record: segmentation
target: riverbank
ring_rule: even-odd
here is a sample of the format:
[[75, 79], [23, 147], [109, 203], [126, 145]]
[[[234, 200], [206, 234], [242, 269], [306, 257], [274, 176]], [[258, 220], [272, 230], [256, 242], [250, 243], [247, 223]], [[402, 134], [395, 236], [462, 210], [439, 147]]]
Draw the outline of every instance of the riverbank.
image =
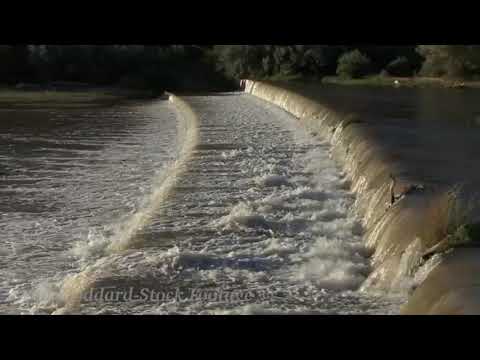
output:
[[109, 106], [123, 101], [130, 100], [153, 98], [156, 95], [147, 91], [138, 91], [119, 89], [97, 89], [73, 91], [18, 90], [13, 88], [0, 88], [0, 108], [11, 108], [15, 109], [22, 108], [78, 108], [104, 106]]
[[[480, 314], [480, 297], [476, 285], [475, 275], [479, 269], [478, 235], [475, 231], [480, 217], [478, 185], [480, 178], [475, 162], [480, 154], [479, 135], [459, 121], [448, 123], [449, 118], [458, 114], [462, 109], [456, 97], [449, 104], [445, 93], [401, 92], [395, 96], [390, 92], [346, 91], [304, 90], [297, 84], [293, 86], [247, 81], [246, 92], [275, 104], [297, 117], [313, 134], [329, 141], [333, 147], [332, 155], [342, 164], [351, 182], [351, 190], [357, 194], [356, 210], [363, 219], [366, 246], [372, 251], [372, 264], [373, 271], [362, 287], [385, 292], [406, 291], [412, 294], [402, 312], [406, 314]], [[427, 107], [436, 111], [440, 103], [449, 113], [424, 111]], [[471, 115], [479, 110], [474, 107]], [[443, 115], [445, 122], [440, 121]]]
[[457, 89], [480, 89], [480, 81], [471, 81], [457, 80], [434, 77], [400, 77], [377, 75], [368, 76], [363, 78], [355, 79], [349, 79], [336, 76], [327, 76], [318, 79], [297, 75], [275, 75], [258, 81], [270, 83], [291, 84], [304, 84], [308, 86], [332, 85], [358, 87], [385, 88], [420, 88]]
[[411, 88], [420, 87], [430, 87], [454, 89], [475, 88], [480, 88], [480, 81], [468, 81], [454, 80], [441, 78], [419, 77], [393, 77], [387, 76], [376, 75], [358, 79], [345, 79], [334, 76], [327, 76], [322, 79], [321, 83], [334, 85], [357, 86], [400, 87], [407, 87]]

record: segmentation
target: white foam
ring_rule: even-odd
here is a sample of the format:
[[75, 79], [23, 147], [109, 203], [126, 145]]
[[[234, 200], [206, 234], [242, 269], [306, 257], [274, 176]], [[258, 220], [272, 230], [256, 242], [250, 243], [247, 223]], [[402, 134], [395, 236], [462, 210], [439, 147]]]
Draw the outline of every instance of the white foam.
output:
[[94, 230], [94, 236], [90, 231], [87, 239], [84, 241], [79, 241], [71, 251], [74, 255], [84, 260], [91, 257], [96, 258], [103, 256], [109, 253], [125, 250], [132, 246], [135, 239], [135, 235], [150, 221], [151, 217], [158, 207], [171, 193], [175, 184], [185, 169], [186, 164], [198, 142], [198, 124], [195, 116], [180, 114], [177, 118], [178, 136], [179, 150], [177, 158], [174, 162], [163, 164], [163, 169], [157, 172], [158, 175], [154, 181], [153, 190], [140, 205], [136, 211], [125, 219], [118, 223], [107, 226], [107, 231], [111, 234], [106, 236], [101, 232]]
[[188, 117], [178, 116], [178, 135], [179, 141], [182, 145], [178, 151], [177, 159], [173, 162], [163, 164], [163, 169], [157, 171], [157, 175], [152, 184], [152, 192], [146, 195], [144, 201], [132, 212], [124, 217], [120, 222], [107, 225], [102, 229], [96, 228], [91, 228], [86, 239], [77, 241], [69, 252], [81, 261], [81, 268], [78, 273], [68, 274], [62, 279], [56, 281], [46, 280], [35, 286], [31, 294], [27, 293], [16, 296], [19, 302], [28, 303], [35, 302], [34, 311], [45, 308], [49, 309], [53, 306], [57, 306], [63, 312], [78, 305], [83, 292], [91, 286], [98, 277], [114, 266], [109, 254], [114, 254], [129, 249], [135, 242], [137, 233], [147, 224], [158, 207], [170, 194], [177, 180], [184, 170], [185, 165], [198, 141], [198, 125], [195, 117]]
[[334, 290], [356, 290], [364, 280], [369, 271], [368, 262], [360, 253], [358, 246], [352, 245], [345, 243], [340, 239], [329, 240], [325, 238], [320, 238], [305, 256], [309, 260], [301, 266], [297, 275], [300, 280], [307, 280], [312, 282], [325, 289]]
[[290, 241], [283, 241], [277, 238], [273, 238], [269, 240], [268, 239], [268, 243], [267, 247], [263, 250], [263, 255], [266, 256], [277, 255], [282, 256], [286, 255], [291, 254], [297, 251], [297, 250]]
[[222, 157], [225, 159], [232, 159], [238, 157], [240, 154], [241, 156], [241, 151], [236, 149], [234, 149], [234, 150], [222, 152]]
[[279, 175], [265, 175], [258, 177], [254, 180], [258, 185], [266, 187], [273, 187], [288, 186], [289, 184], [287, 177]]
[[285, 310], [273, 308], [267, 305], [257, 304], [247, 304], [249, 305], [240, 306], [230, 310], [218, 310], [206, 313], [206, 315], [218, 315], [216, 316], [225, 315], [265, 315], [269, 316], [286, 315], [313, 315], [328, 314], [328, 312], [319, 310], [305, 309]]
[[[199, 185], [214, 188], [207, 197], [200, 193], [191, 193], [172, 201], [168, 230], [181, 233], [174, 245], [164, 250], [148, 247], [133, 251], [132, 246], [138, 231], [147, 225], [163, 197], [162, 182], [133, 213], [118, 225], [92, 231], [87, 238], [73, 249], [73, 254], [83, 260], [81, 270], [47, 286], [41, 285], [36, 297], [46, 312], [63, 313], [113, 313], [200, 314], [204, 313], [273, 314], [335, 313], [342, 305], [351, 313], [359, 301], [374, 307], [376, 298], [358, 301], [358, 289], [369, 272], [369, 262], [361, 239], [362, 229], [351, 210], [354, 198], [345, 188], [343, 175], [331, 160], [325, 145], [306, 136], [291, 117], [271, 107], [265, 115], [263, 106], [248, 106], [240, 99], [228, 98], [213, 102], [216, 114], [208, 114], [202, 121], [209, 122], [218, 121], [222, 126], [235, 124], [245, 150], [234, 150], [195, 156], [194, 166], [211, 166], [215, 169], [233, 166], [240, 175], [202, 177], [195, 172], [185, 181], [186, 187]], [[271, 289], [275, 296], [260, 303], [192, 301], [180, 304], [173, 301], [162, 304], [119, 304], [96, 306], [80, 303], [83, 294], [98, 284], [120, 285], [125, 284], [144, 284], [160, 287], [165, 283], [177, 286], [225, 287], [226, 291]], [[236, 102], [244, 107], [232, 109]], [[239, 116], [232, 120], [225, 114]], [[155, 219], [162, 231], [162, 221]]]
[[241, 228], [268, 228], [269, 226], [264, 216], [256, 213], [251, 203], [241, 202], [236, 205], [231, 209], [229, 214], [217, 220], [212, 223], [213, 226], [221, 228], [225, 230], [237, 230]]
[[105, 251], [110, 244], [110, 239], [106, 237], [103, 233], [98, 230], [94, 228], [90, 229], [86, 241], [78, 241], [70, 252], [76, 257], [83, 260], [90, 259], [95, 259], [105, 255]]

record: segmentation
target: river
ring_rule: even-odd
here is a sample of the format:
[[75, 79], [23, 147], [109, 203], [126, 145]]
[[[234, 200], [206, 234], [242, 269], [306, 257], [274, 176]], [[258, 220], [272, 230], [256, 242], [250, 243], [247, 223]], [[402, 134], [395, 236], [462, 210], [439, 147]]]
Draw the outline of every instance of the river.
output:
[[[389, 294], [359, 290], [371, 271], [369, 264], [370, 252], [364, 247], [362, 227], [354, 208], [355, 195], [350, 192], [346, 175], [330, 156], [330, 145], [306, 132], [291, 114], [250, 95], [239, 92], [184, 97], [198, 116], [198, 123], [190, 124], [174, 105], [165, 100], [132, 103], [103, 108], [72, 110], [0, 110], [0, 232], [0, 313], [29, 314], [397, 314], [406, 294]], [[185, 127], [197, 127], [186, 136]]]

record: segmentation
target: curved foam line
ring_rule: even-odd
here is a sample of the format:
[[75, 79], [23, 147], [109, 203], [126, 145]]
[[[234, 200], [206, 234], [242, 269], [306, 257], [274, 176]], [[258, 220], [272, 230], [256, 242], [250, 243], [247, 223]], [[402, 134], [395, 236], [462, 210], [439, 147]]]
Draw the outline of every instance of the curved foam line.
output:
[[181, 150], [179, 156], [171, 168], [166, 171], [159, 187], [154, 190], [147, 204], [143, 209], [132, 216], [127, 223], [124, 224], [120, 237], [115, 239], [107, 249], [111, 251], [119, 251], [127, 249], [135, 242], [134, 238], [138, 231], [142, 229], [148, 223], [158, 206], [170, 196], [178, 179], [184, 172], [188, 162], [194, 150], [198, 144], [198, 120], [196, 115], [187, 103], [173, 94], [169, 96], [169, 101], [175, 105], [181, 114], [179, 124], [179, 132], [178, 136], [181, 144], [183, 145]]
[[92, 286], [96, 279], [96, 270], [104, 266], [108, 267], [110, 263], [105, 260], [105, 256], [124, 251], [132, 247], [136, 243], [135, 236], [139, 231], [147, 225], [153, 214], [158, 214], [157, 210], [159, 205], [163, 202], [171, 195], [178, 180], [184, 172], [196, 146], [197, 146], [199, 138], [199, 132], [198, 119], [195, 113], [187, 103], [173, 94], [169, 94], [169, 101], [176, 106], [180, 114], [179, 119], [179, 139], [182, 146], [178, 157], [172, 167], [166, 171], [160, 181], [160, 185], [152, 194], [147, 202], [146, 206], [136, 213], [126, 222], [121, 225], [113, 236], [109, 240], [103, 257], [99, 259], [93, 264], [88, 266], [76, 274], [67, 276], [62, 282], [60, 289], [61, 297], [64, 306], [56, 310], [53, 314], [61, 314], [74, 310], [79, 305], [82, 295]]

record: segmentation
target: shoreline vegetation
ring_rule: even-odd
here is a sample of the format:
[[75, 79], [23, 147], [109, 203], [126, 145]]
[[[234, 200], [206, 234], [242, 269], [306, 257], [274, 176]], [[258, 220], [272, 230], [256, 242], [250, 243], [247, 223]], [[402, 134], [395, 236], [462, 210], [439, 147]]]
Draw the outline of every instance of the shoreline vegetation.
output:
[[320, 83], [325, 84], [342, 85], [351, 86], [367, 86], [390, 87], [408, 87], [412, 88], [421, 87], [429, 87], [453, 89], [474, 88], [480, 88], [480, 81], [472, 81], [449, 79], [438, 77], [394, 77], [378, 75], [357, 79], [348, 79], [332, 76], [328, 76], [322, 79]]
[[153, 98], [162, 94], [166, 90], [178, 93], [222, 92], [240, 90], [240, 79], [250, 79], [262, 81], [354, 86], [419, 88], [424, 87], [434, 87], [451, 89], [480, 88], [480, 45], [385, 45], [379, 46], [337, 45], [111, 45], [1, 45], [0, 50], [0, 108], [77, 107], [109, 105], [123, 100]]
[[480, 89], [480, 81], [473, 81], [458, 79], [450, 79], [442, 77], [423, 77], [419, 76], [405, 77], [399, 77], [380, 75], [378, 74], [356, 79], [344, 78], [337, 76], [326, 76], [320, 79], [315, 79], [304, 77], [298, 75], [276, 76], [268, 77], [260, 81], [275, 83], [287, 83], [325, 85], [353, 86], [382, 87], [426, 88], [464, 89]]
[[[0, 86], [0, 109], [13, 109], [54, 108], [77, 108], [111, 106], [127, 101], [152, 99], [164, 96], [163, 92], [144, 90], [137, 90], [125, 88], [83, 88], [63, 90], [41, 89], [21, 89], [14, 87]], [[437, 77], [395, 77], [375, 75], [358, 79], [349, 79], [336, 76], [327, 76], [321, 79], [314, 79], [294, 75], [290, 76], [274, 76], [264, 80], [268, 82], [286, 83], [348, 86], [369, 87], [424, 88], [467, 89], [480, 89], [480, 81], [467, 81], [441, 78]], [[197, 92], [184, 92], [188, 93], [197, 94]]]
[[[0, 86], [0, 109], [13, 109], [54, 108], [77, 108], [110, 106], [127, 101], [152, 99], [164, 96], [164, 92], [123, 88], [77, 87], [71, 87], [67, 89], [54, 89], [47, 87], [32, 88], [27, 86], [23, 88], [8, 86]], [[368, 87], [425, 88], [466, 89], [480, 89], [480, 81], [473, 81], [449, 79], [438, 77], [396, 77], [380, 75], [374, 75], [356, 79], [344, 78], [337, 76], [326, 76], [320, 79], [307, 78], [297, 75], [271, 76], [263, 80], [271, 83], [330, 85]], [[199, 92], [185, 91], [181, 93], [196, 94], [204, 94], [207, 92]]]

